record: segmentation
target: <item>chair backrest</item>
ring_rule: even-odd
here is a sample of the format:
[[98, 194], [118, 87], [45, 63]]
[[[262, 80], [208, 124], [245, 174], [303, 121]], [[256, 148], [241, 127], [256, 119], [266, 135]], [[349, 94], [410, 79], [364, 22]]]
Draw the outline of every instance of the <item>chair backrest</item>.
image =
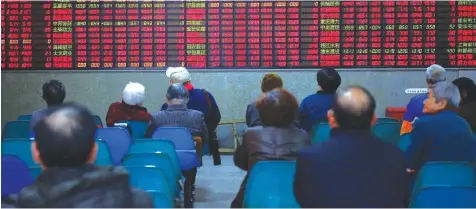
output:
[[173, 205], [173, 200], [170, 191], [168, 182], [166, 177], [162, 169], [152, 166], [146, 166], [148, 167], [140, 166], [125, 166], [129, 173], [129, 181], [132, 186], [146, 191], [152, 191], [160, 193], [167, 197]]
[[2, 132], [2, 140], [9, 138], [30, 138], [30, 121], [8, 121], [4, 126]]
[[163, 154], [167, 154], [168, 155], [173, 167], [175, 175], [176, 175], [180, 177], [181, 173], [179, 161], [175, 148], [172, 142], [168, 140], [158, 139], [136, 139], [132, 144], [129, 149], [128, 153], [155, 153], [159, 152]]
[[30, 114], [25, 114], [23, 115], [19, 115], [17, 118], [17, 120], [22, 121], [22, 120], [25, 121], [30, 121], [32, 117], [32, 115]]
[[254, 165], [248, 177], [245, 193], [244, 202], [245, 207], [252, 208], [299, 208], [299, 206], [295, 199], [293, 191], [293, 185], [296, 165], [294, 161], [260, 161]]
[[398, 143], [398, 147], [404, 152], [406, 152], [406, 151], [411, 144], [411, 138], [410, 133], [406, 133], [402, 135], [401, 135]]
[[410, 206], [412, 208], [476, 208], [476, 187], [472, 186], [437, 186], [433, 187], [426, 187], [421, 189], [415, 196], [411, 201]]
[[377, 118], [376, 123], [379, 124], [377, 123], [392, 122], [399, 122], [397, 119], [385, 117], [383, 118]]
[[172, 141], [177, 151], [178, 150], [195, 150], [195, 146], [194, 144], [192, 135], [189, 129], [181, 127], [162, 127], [155, 130], [152, 136], [152, 138], [161, 138], [166, 139]]
[[121, 163], [122, 158], [126, 155], [132, 140], [127, 130], [123, 128], [113, 127], [109, 127], [105, 128], [101, 128], [97, 129], [96, 134], [96, 139], [101, 139], [106, 142], [109, 148], [112, 159], [114, 165], [117, 165]]
[[132, 153], [134, 154], [129, 154], [125, 156], [121, 164], [126, 167], [131, 166], [153, 166], [161, 169], [167, 178], [167, 182], [169, 186], [170, 192], [172, 195], [178, 193], [177, 182], [181, 177], [175, 175], [173, 167], [168, 155], [159, 153]]
[[174, 204], [173, 203], [168, 196], [160, 192], [152, 191], [150, 190], [146, 192], [152, 197], [153, 201], [153, 207], [156, 208], [174, 208]]
[[149, 123], [144, 121], [120, 121], [120, 123], [127, 123], [128, 127], [130, 127], [131, 131], [131, 136], [133, 140], [141, 138], [144, 138], [146, 132], [148, 127]]
[[383, 123], [378, 123], [373, 126], [372, 129], [373, 134], [383, 141], [396, 145], [398, 145], [398, 144], [400, 137], [400, 131], [402, 123], [398, 122], [381, 122]]
[[311, 143], [314, 144], [321, 142], [327, 141], [329, 139], [331, 130], [330, 126], [328, 122], [320, 122], [322, 123], [315, 124], [312, 129], [311, 132]]
[[3, 198], [6, 195], [14, 194], [19, 192], [25, 187], [33, 183], [33, 179], [28, 169], [28, 165], [15, 155], [9, 155], [1, 154], [1, 193]]
[[96, 142], [98, 146], [97, 156], [96, 157], [95, 164], [101, 166], [109, 166], [113, 165], [113, 162], [109, 147], [108, 146], [105, 141], [101, 140], [103, 139], [97, 139]]
[[464, 162], [429, 162], [422, 167], [418, 173], [417, 179], [413, 188], [413, 195], [415, 195], [420, 189], [424, 187], [439, 186], [476, 186], [475, 178], [476, 178], [475, 168], [472, 164]]
[[97, 115], [93, 115], [95, 121], [98, 128], [103, 128], [103, 124], [101, 118]]
[[180, 165], [181, 170], [188, 170], [199, 166], [200, 164], [197, 157], [195, 150], [195, 146], [192, 135], [188, 129], [181, 127], [163, 127], [156, 129], [151, 138], [162, 138], [171, 141], [174, 145], [176, 150]]
[[33, 160], [33, 159], [31, 151], [31, 148], [33, 140], [27, 139], [17, 139], [13, 140], [6, 140], [2, 142], [2, 154], [6, 154], [18, 156], [17, 157], [27, 164], [28, 167], [35, 167], [39, 165]]

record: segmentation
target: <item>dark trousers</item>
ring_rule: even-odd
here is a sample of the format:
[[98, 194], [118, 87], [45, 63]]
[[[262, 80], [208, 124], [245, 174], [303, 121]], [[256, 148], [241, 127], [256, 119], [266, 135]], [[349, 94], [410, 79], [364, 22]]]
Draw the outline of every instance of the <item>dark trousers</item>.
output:
[[185, 178], [184, 191], [184, 207], [187, 208], [192, 208], [193, 206], [193, 193], [197, 171], [197, 167], [186, 171], [182, 171], [183, 174]]

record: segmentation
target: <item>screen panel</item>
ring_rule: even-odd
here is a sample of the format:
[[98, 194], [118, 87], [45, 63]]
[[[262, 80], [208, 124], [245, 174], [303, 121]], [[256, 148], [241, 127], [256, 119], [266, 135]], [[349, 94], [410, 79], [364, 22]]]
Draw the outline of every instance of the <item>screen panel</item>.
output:
[[425, 67], [436, 62], [446, 67], [466, 68], [476, 67], [476, 2], [472, 1], [220, 1], [138, 1], [86, 0], [62, 1], [2, 1], [1, 9], [2, 15], [2, 69], [12, 70], [31, 69], [65, 69], [88, 70], [127, 69], [155, 69], [170, 66], [185, 66], [191, 68], [224, 68], [228, 69], [261, 68], [305, 68], [328, 67], [353, 68], [392, 68]]

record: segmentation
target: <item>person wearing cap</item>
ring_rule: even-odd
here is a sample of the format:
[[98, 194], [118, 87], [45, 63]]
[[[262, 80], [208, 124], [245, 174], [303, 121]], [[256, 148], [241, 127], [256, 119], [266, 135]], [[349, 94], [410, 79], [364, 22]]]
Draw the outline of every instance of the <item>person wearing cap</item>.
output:
[[[424, 101], [428, 98], [428, 93], [424, 94], [420, 94], [413, 97], [407, 105], [405, 115], [404, 113], [403, 121], [401, 129], [400, 134], [401, 135], [408, 133], [412, 131], [412, 125], [414, 121], [426, 114], [423, 111], [423, 106]], [[436, 84], [440, 82], [446, 81], [446, 70], [441, 66], [437, 64], [433, 64], [427, 68], [425, 75], [426, 79], [427, 87], [430, 88]]]
[[[210, 153], [213, 155], [214, 163], [216, 165], [220, 165], [221, 161], [218, 149], [218, 142], [216, 138], [216, 129], [221, 119], [221, 114], [213, 95], [209, 92], [203, 89], [199, 89], [195, 88], [191, 81], [191, 76], [187, 69], [183, 67], [169, 67], [166, 71], [166, 76], [170, 79], [170, 84], [174, 84], [178, 83], [183, 85], [187, 90], [189, 96], [187, 104], [187, 108], [193, 110], [201, 111], [204, 115], [210, 141], [209, 141], [208, 145], [203, 146], [209, 146]], [[165, 103], [161, 106], [161, 110], [167, 110], [169, 104]]]
[[122, 101], [112, 103], [109, 108], [106, 117], [106, 123], [108, 127], [114, 126], [114, 124], [123, 121], [141, 121], [148, 122], [151, 120], [151, 116], [148, 112], [146, 108], [142, 106], [143, 101], [145, 97], [145, 88], [142, 84], [134, 82], [129, 82], [125, 87], [123, 91], [122, 97]]
[[415, 121], [413, 125], [413, 129], [410, 134], [411, 140], [411, 144], [405, 153], [407, 158], [409, 171], [415, 173], [412, 177], [416, 177], [419, 170], [428, 162], [441, 161], [464, 162], [474, 162], [476, 159], [476, 136], [474, 136], [468, 123], [461, 117], [456, 112], [461, 100], [458, 88], [453, 84], [449, 82], [440, 82], [433, 85], [429, 90], [428, 96], [424, 103], [423, 111], [426, 115]]

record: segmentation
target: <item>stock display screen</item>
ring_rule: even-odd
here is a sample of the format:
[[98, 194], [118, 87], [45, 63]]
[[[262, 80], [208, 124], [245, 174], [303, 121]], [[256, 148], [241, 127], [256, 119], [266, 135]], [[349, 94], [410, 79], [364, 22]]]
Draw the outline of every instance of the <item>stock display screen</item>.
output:
[[234, 69], [257, 68], [308, 68], [327, 67], [350, 68], [395, 68], [424, 67], [437, 63], [446, 67], [465, 68], [476, 67], [476, 1], [185, 1], [74, 1], [61, 0], [57, 1], [1, 1], [1, 54], [1, 68], [9, 70], [34, 69], [40, 70], [57, 69], [96, 70], [119, 69], [154, 69], [172, 66], [183, 66], [191, 68], [215, 68]]

